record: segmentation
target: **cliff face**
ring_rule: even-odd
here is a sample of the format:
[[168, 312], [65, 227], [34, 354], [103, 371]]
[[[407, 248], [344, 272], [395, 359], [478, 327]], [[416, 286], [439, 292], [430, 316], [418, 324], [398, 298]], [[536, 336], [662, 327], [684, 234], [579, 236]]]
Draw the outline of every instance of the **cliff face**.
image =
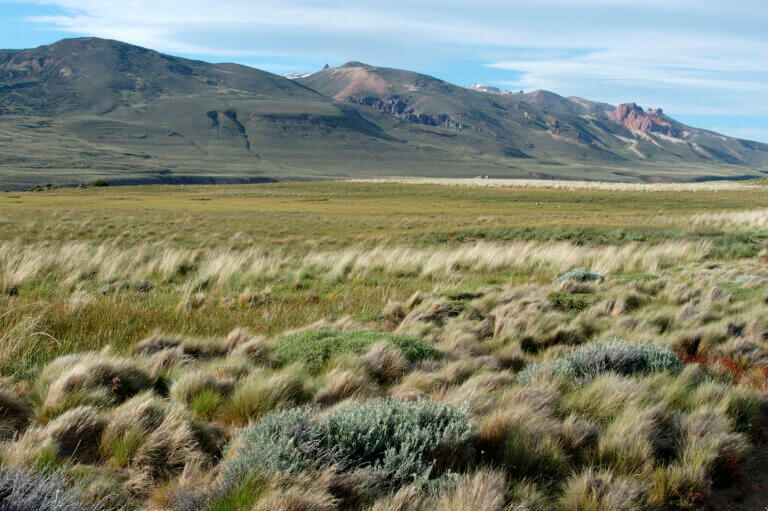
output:
[[683, 133], [666, 120], [661, 109], [654, 110], [652, 109], [645, 111], [635, 103], [620, 104], [610, 116], [611, 120], [633, 131], [641, 131], [647, 133], [652, 133], [661, 134], [677, 138], [681, 138]]
[[472, 126], [462, 123], [445, 114], [432, 115], [420, 112], [415, 108], [411, 106], [397, 95], [380, 97], [368, 96], [363, 98], [349, 97], [344, 98], [348, 102], [371, 107], [403, 120], [417, 124], [421, 124], [431, 126], [441, 126], [460, 130], [465, 129], [473, 129]]

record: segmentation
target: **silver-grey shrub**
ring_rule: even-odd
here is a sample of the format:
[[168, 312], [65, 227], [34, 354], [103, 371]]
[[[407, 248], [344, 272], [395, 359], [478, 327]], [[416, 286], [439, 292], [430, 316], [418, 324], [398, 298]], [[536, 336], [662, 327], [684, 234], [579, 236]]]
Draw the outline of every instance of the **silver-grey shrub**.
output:
[[554, 279], [553, 283], [560, 283], [566, 281], [586, 282], [597, 281], [601, 281], [605, 280], [605, 276], [601, 274], [589, 271], [582, 267], [573, 269]]
[[743, 274], [735, 278], [733, 282], [735, 284], [748, 283], [759, 282], [762, 280], [760, 276], [751, 274]]
[[679, 371], [682, 367], [682, 361], [668, 348], [650, 344], [639, 344], [629, 341], [612, 339], [604, 342], [592, 342], [579, 347], [563, 358], [542, 363], [532, 364], [525, 368], [518, 377], [521, 382], [528, 383], [537, 375], [542, 372], [547, 372], [564, 377], [574, 383], [581, 383], [592, 379], [603, 373], [612, 372], [624, 375], [630, 375], [636, 373], [649, 373], [663, 371]]
[[319, 421], [323, 450], [328, 452], [335, 450], [343, 460], [348, 460], [354, 465], [369, 465], [384, 477], [399, 482], [411, 481], [429, 472], [439, 447], [459, 448], [470, 443], [478, 431], [467, 407], [457, 407], [428, 400], [419, 400], [415, 402], [406, 402], [394, 399], [389, 399], [367, 404], [357, 404], [335, 412]]
[[27, 468], [2, 466], [0, 470], [0, 511], [99, 511], [104, 508], [98, 503], [88, 504], [82, 491], [77, 487], [71, 486], [59, 472], [41, 473]]
[[334, 466], [342, 470], [352, 470], [362, 467], [372, 469], [381, 480], [395, 486], [429, 476], [440, 448], [469, 448], [478, 430], [468, 409], [422, 399], [412, 402], [395, 399], [386, 399], [363, 404], [354, 404], [315, 419], [308, 410], [293, 410], [269, 413], [256, 425], [243, 431], [236, 442], [239, 451], [224, 468], [222, 480], [226, 486], [233, 487], [255, 470], [269, 472], [282, 470], [298, 472], [310, 466]]

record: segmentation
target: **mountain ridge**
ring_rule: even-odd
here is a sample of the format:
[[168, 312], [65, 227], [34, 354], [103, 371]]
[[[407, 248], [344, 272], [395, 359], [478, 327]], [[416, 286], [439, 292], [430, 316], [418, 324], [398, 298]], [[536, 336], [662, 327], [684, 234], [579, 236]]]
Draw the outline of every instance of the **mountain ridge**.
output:
[[[0, 156], [0, 187], [17, 188], [43, 182], [75, 184], [98, 178], [114, 182], [208, 182], [389, 176], [466, 177], [477, 176], [646, 181], [685, 181], [706, 178], [760, 177], [768, 166], [768, 145], [687, 127], [661, 114], [635, 111], [632, 123], [610, 120], [609, 105], [580, 98], [565, 98], [550, 92], [499, 94], [464, 88], [424, 74], [354, 62], [290, 79], [243, 65], [189, 60], [116, 41], [93, 38], [74, 38], [28, 50], [0, 50], [0, 139], [6, 149]], [[655, 126], [668, 122], [674, 129], [669, 133], [686, 133], [685, 139], [668, 140], [671, 135], [647, 130], [644, 117], [659, 115]]]

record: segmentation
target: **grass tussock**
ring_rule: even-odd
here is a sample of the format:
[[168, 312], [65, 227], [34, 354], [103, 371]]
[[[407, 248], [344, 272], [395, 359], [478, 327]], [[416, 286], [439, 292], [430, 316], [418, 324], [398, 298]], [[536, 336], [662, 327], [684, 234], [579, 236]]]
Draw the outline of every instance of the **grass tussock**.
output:
[[118, 403], [139, 392], [152, 387], [153, 381], [148, 372], [133, 360], [117, 358], [104, 353], [91, 353], [80, 357], [66, 357], [52, 362], [44, 371], [41, 381], [44, 387], [40, 390], [43, 396], [41, 411], [42, 416], [46, 418], [54, 416], [74, 406], [83, 405], [93, 405], [98, 406], [110, 403]]
[[32, 403], [24, 396], [20, 395], [19, 390], [10, 384], [0, 384], [0, 440], [7, 440], [12, 438], [25, 429], [31, 419], [32, 409]]
[[253, 420], [259, 419], [271, 411], [297, 406], [305, 403], [311, 398], [311, 394], [308, 381], [300, 366], [286, 368], [280, 372], [272, 373], [258, 367], [240, 382], [234, 389], [230, 398], [225, 405], [223, 415], [236, 424], [244, 425]]
[[[361, 329], [361, 321], [325, 321], [269, 339], [238, 328], [220, 336], [150, 335], [120, 356], [105, 351], [59, 357], [42, 368], [32, 386], [8, 383], [4, 388], [8, 440], [1, 453], [6, 463], [50, 470], [76, 459], [97, 495], [119, 494], [121, 505], [148, 502], [178, 509], [458, 509], [468, 506], [492, 509], [643, 509], [661, 506], [696, 507], [721, 487], [738, 484], [741, 467], [767, 410], [760, 370], [768, 352], [761, 326], [768, 318], [758, 303], [730, 298], [709, 281], [709, 291], [671, 299], [683, 288], [656, 277], [582, 282], [571, 280], [505, 289], [492, 288], [421, 293], [387, 308], [388, 331]], [[601, 301], [586, 307], [564, 307], [567, 299], [552, 300], [552, 293], [576, 299], [599, 291]], [[724, 270], [718, 280], [728, 286], [736, 270]]]

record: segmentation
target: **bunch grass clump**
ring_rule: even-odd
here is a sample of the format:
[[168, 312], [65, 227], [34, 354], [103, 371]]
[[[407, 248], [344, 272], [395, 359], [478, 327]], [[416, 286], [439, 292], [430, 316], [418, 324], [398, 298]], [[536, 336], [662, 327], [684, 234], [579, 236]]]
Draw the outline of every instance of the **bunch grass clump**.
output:
[[273, 373], [263, 368], [256, 368], [238, 384], [225, 404], [223, 414], [234, 423], [242, 426], [252, 420], [260, 418], [271, 411], [289, 408], [305, 403], [311, 396], [307, 388], [306, 375], [302, 373], [300, 366], [291, 366], [279, 372]]
[[594, 342], [578, 347], [565, 357], [551, 361], [531, 364], [522, 371], [518, 377], [521, 382], [528, 383], [541, 373], [546, 372], [560, 376], [574, 383], [580, 383], [591, 380], [603, 373], [610, 372], [626, 375], [667, 371], [679, 371], [682, 367], [682, 362], [670, 349], [651, 344], [639, 344], [629, 341], [612, 339], [604, 342]]
[[0, 384], [0, 440], [12, 439], [17, 434], [24, 430], [30, 420], [31, 412], [31, 404], [29, 403], [9, 386]]
[[119, 403], [132, 396], [153, 386], [154, 382], [147, 371], [133, 360], [114, 357], [108, 354], [93, 352], [78, 356], [65, 356], [55, 360], [45, 368], [41, 377], [42, 394], [44, 394], [43, 403], [40, 413], [42, 419], [48, 420], [69, 409], [83, 405], [101, 405]]
[[273, 352], [277, 361], [283, 364], [288, 364], [296, 362], [304, 362], [311, 370], [318, 371], [334, 356], [344, 353], [361, 353], [372, 345], [382, 341], [398, 348], [411, 362], [436, 357], [436, 349], [420, 339], [412, 336], [375, 331], [342, 331], [330, 330], [310, 330], [287, 336], [280, 340], [274, 348]]

